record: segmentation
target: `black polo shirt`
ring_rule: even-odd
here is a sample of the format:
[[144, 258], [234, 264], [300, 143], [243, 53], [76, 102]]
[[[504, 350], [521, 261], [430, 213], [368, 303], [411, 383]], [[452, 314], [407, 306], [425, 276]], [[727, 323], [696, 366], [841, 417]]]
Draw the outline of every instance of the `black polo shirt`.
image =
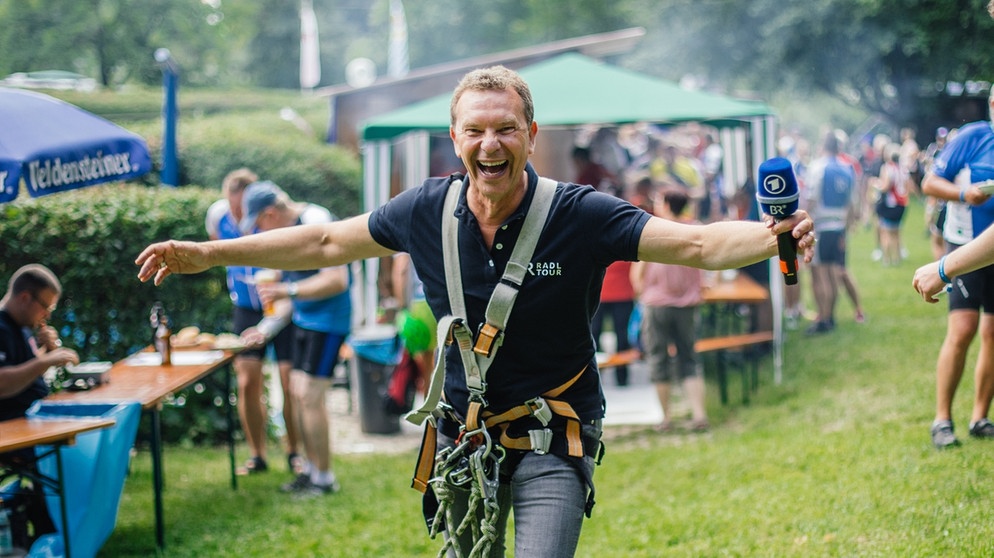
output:
[[[0, 311], [0, 367], [16, 366], [37, 357], [28, 342], [29, 333], [15, 322], [6, 311]], [[23, 391], [9, 398], [0, 398], [0, 420], [22, 417], [33, 402], [48, 395], [49, 391], [43, 377], [38, 377]]]
[[[509, 318], [504, 341], [486, 377], [488, 408], [498, 413], [561, 385], [588, 366], [588, 372], [563, 395], [584, 422], [604, 417], [604, 400], [596, 370], [595, 347], [589, 324], [597, 306], [605, 268], [616, 260], [636, 261], [640, 234], [650, 215], [627, 202], [585, 186], [559, 182], [547, 222], [532, 258], [532, 269], [526, 277]], [[446, 178], [430, 178], [418, 187], [408, 190], [372, 212], [369, 222], [370, 233], [378, 243], [390, 249], [409, 253], [424, 288], [427, 300], [436, 318], [450, 314], [443, 261], [441, 220], [444, 200], [450, 181], [463, 178], [461, 174]], [[459, 245], [467, 319], [474, 331], [483, 320], [487, 303], [509, 259], [536, 188], [538, 177], [529, 163], [527, 167], [528, 191], [520, 206], [497, 231], [492, 250], [488, 250], [476, 220], [466, 204], [466, 182], [462, 187], [456, 212], [459, 224]], [[459, 353], [452, 346], [447, 353], [446, 399], [465, 417], [468, 395]]]

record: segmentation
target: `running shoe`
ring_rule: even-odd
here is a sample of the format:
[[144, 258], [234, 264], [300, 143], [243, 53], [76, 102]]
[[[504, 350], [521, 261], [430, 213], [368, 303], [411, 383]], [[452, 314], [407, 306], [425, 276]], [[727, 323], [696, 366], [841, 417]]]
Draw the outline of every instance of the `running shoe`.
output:
[[281, 485], [280, 491], [286, 493], [293, 493], [300, 492], [307, 489], [312, 485], [309, 474], [303, 473], [297, 475], [293, 481]]
[[298, 491], [296, 491], [294, 495], [301, 498], [310, 498], [328, 495], [336, 493], [341, 489], [337, 481], [333, 481], [331, 484], [325, 485], [316, 484], [309, 481], [308, 486]]
[[260, 473], [268, 471], [268, 465], [264, 458], [256, 456], [247, 460], [244, 466], [237, 469], [235, 474], [242, 475], [246, 475]]
[[814, 335], [831, 332], [835, 327], [834, 322], [830, 320], [819, 320], [810, 325], [805, 331], [805, 335]]
[[994, 439], [994, 424], [986, 418], [970, 423], [969, 435], [974, 438], [991, 440]]
[[961, 445], [954, 433], [954, 426], [952, 420], [939, 420], [934, 422], [931, 428], [931, 436], [934, 446], [938, 449], [944, 449]]

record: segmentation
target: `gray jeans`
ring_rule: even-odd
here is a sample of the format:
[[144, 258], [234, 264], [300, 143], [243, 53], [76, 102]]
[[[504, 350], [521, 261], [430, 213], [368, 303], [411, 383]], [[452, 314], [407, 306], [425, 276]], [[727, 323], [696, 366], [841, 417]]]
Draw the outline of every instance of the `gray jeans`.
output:
[[[498, 493], [500, 514], [497, 525], [498, 536], [489, 553], [490, 558], [504, 557], [506, 548], [505, 537], [508, 517], [512, 509], [515, 517], [514, 556], [518, 558], [571, 558], [575, 554], [584, 516], [588, 493], [587, 478], [592, 479], [595, 463], [593, 457], [585, 456], [582, 460], [549, 454], [542, 455], [527, 451], [511, 476], [509, 483], [501, 483]], [[458, 492], [452, 510], [456, 518], [463, 518], [467, 512], [469, 490]], [[598, 420], [598, 425], [584, 425], [584, 437], [595, 436], [599, 439], [601, 427]], [[473, 543], [468, 536], [462, 536], [459, 543], [463, 556], [468, 555]], [[453, 444], [453, 440], [439, 435], [439, 447]], [[585, 467], [586, 479], [578, 467]], [[456, 555], [450, 551], [449, 557]]]

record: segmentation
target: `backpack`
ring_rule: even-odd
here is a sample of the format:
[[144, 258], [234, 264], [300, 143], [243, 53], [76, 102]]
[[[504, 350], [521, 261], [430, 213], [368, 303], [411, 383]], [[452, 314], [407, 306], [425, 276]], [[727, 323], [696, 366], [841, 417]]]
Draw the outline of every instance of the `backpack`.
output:
[[854, 186], [854, 174], [851, 166], [833, 157], [825, 167], [822, 184], [822, 203], [825, 208], [836, 209], [845, 209], [850, 205]]
[[387, 388], [386, 393], [383, 397], [384, 410], [390, 415], [402, 415], [410, 411], [413, 407], [417, 383], [420, 373], [419, 367], [407, 349], [403, 349], [400, 362], [394, 366]]

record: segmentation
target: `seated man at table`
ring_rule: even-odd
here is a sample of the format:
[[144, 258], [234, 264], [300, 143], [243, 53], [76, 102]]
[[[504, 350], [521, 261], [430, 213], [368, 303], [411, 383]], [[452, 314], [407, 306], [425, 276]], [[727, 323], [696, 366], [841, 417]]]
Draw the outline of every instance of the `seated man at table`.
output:
[[[48, 395], [48, 387], [42, 375], [51, 367], [80, 362], [77, 353], [61, 346], [57, 331], [46, 323], [55, 309], [62, 292], [61, 284], [53, 272], [39, 264], [29, 264], [18, 269], [10, 279], [7, 291], [0, 303], [0, 421], [23, 417], [32, 403]], [[33, 486], [23, 494], [23, 501], [5, 502], [5, 506], [15, 508], [15, 520], [20, 516], [16, 510], [23, 505], [28, 520], [33, 527], [33, 538], [54, 530], [44, 500], [40, 486]], [[34, 456], [32, 449], [0, 455], [0, 465], [13, 462], [32, 463]], [[27, 540], [16, 541], [19, 546], [26, 546]], [[26, 481], [22, 481], [22, 491], [26, 486]]]

